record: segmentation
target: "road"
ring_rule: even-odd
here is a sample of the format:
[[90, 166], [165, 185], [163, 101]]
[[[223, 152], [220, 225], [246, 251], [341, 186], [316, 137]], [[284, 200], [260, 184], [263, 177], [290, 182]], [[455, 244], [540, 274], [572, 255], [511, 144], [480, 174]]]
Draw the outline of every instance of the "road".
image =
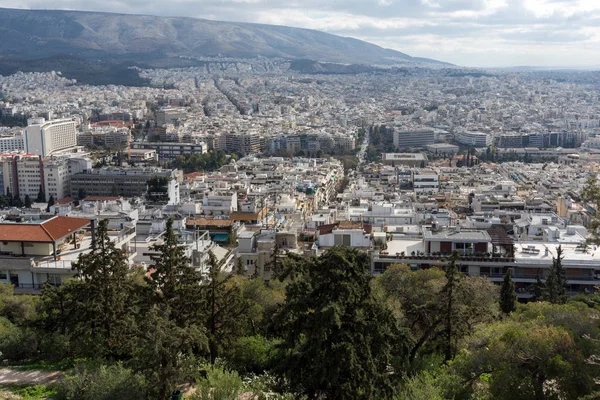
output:
[[358, 151], [357, 156], [359, 160], [359, 165], [364, 163], [364, 159], [367, 147], [368, 147], [370, 138], [368, 129], [365, 129], [365, 134], [363, 142], [361, 145], [359, 152]]
[[58, 380], [62, 377], [62, 373], [57, 371], [36, 371], [38, 370], [22, 371], [6, 368], [0, 368], [0, 385], [13, 384], [45, 384], [54, 382]]

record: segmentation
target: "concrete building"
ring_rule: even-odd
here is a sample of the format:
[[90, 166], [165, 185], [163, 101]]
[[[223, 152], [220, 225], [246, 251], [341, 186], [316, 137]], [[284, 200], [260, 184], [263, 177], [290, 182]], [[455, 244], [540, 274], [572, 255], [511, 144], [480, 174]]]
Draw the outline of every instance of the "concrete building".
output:
[[243, 133], [228, 133], [224, 134], [225, 140], [225, 150], [228, 152], [234, 152], [239, 153], [243, 155], [258, 153], [260, 150], [260, 138], [258, 133], [248, 132]]
[[174, 159], [178, 156], [188, 154], [205, 154], [208, 150], [208, 146], [205, 142], [195, 143], [174, 143], [147, 142], [143, 143], [132, 143], [131, 145], [132, 149], [139, 150], [154, 150], [160, 159]]
[[47, 122], [43, 119], [30, 120], [35, 123], [29, 125], [25, 128], [24, 139], [24, 146], [27, 153], [39, 155], [45, 157], [61, 150], [65, 150], [77, 146], [77, 134], [75, 121], [71, 119], [60, 119]]
[[385, 165], [396, 166], [401, 166], [401, 165], [413, 167], [424, 167], [427, 165], [428, 159], [426, 155], [421, 153], [383, 153], [383, 162]]
[[160, 126], [172, 123], [176, 120], [180, 119], [185, 118], [187, 114], [185, 108], [174, 108], [168, 107], [157, 111], [156, 116], [157, 120], [157, 124]]
[[457, 154], [459, 150], [459, 146], [454, 145], [447, 143], [436, 143], [425, 146], [426, 150], [434, 154], [439, 155], [452, 155]]
[[429, 129], [410, 130], [402, 131], [394, 129], [393, 136], [393, 143], [395, 148], [398, 149], [412, 147], [422, 147], [431, 144], [435, 143], [435, 134], [433, 130]]
[[466, 131], [456, 134], [456, 141], [461, 144], [473, 147], [487, 147], [491, 145], [493, 141], [492, 136], [486, 133], [482, 132], [475, 132]]
[[0, 153], [5, 153], [17, 150], [18, 151], [26, 150], [25, 149], [24, 139], [23, 135], [15, 135], [17, 136], [12, 136], [0, 137]]
[[415, 194], [436, 194], [439, 190], [439, 174], [432, 170], [420, 169], [413, 169], [412, 174], [413, 190]]
[[179, 191], [179, 184], [176, 178], [177, 170], [166, 170], [158, 168], [128, 168], [106, 167], [72, 175], [70, 180], [71, 196], [77, 198], [81, 190], [88, 196], [112, 196], [135, 197], [148, 195], [149, 189], [149, 181], [153, 178], [165, 178], [165, 185], [160, 190], [169, 204], [176, 204], [180, 202]]

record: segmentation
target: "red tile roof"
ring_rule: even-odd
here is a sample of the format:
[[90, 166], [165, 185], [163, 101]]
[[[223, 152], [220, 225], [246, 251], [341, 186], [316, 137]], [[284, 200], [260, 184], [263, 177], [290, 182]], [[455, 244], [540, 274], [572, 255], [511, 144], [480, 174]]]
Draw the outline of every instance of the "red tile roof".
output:
[[57, 216], [38, 224], [34, 223], [0, 223], [0, 241], [11, 242], [32, 242], [51, 243], [65, 237], [90, 224], [90, 219], [69, 217]]
[[76, 199], [72, 197], [67, 197], [56, 201], [55, 204], [67, 204], [72, 203], [76, 201]]

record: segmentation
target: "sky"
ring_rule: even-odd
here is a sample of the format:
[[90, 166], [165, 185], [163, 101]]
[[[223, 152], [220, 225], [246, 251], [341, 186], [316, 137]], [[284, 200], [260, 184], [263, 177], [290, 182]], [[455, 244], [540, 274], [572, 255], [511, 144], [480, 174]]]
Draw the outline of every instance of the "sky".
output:
[[600, 0], [50, 0], [0, 0], [0, 7], [41, 9], [48, 8], [113, 12], [167, 16], [184, 16], [218, 20], [275, 24], [320, 30], [339, 35], [353, 37], [415, 56], [432, 58], [464, 66], [483, 67], [527, 66], [564, 67], [600, 67]]

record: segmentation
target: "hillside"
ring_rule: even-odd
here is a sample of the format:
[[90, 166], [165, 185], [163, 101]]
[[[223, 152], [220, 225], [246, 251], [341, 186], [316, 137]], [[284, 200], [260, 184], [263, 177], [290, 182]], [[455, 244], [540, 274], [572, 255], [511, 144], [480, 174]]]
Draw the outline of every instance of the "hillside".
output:
[[307, 59], [328, 62], [354, 64], [384, 64], [391, 65], [399, 63], [416, 65], [443, 64], [438, 61], [412, 57], [401, 52], [380, 47], [357, 39], [342, 37], [318, 31], [280, 26], [214, 21], [180, 17], [165, 17], [74, 11], [48, 10], [29, 10], [0, 8], [0, 54], [23, 58], [41, 58], [64, 54], [90, 59], [117, 60], [121, 62], [139, 60], [151, 65], [155, 59], [176, 59], [180, 57], [210, 57], [219, 56], [247, 58], [259, 56], [292, 59]]

